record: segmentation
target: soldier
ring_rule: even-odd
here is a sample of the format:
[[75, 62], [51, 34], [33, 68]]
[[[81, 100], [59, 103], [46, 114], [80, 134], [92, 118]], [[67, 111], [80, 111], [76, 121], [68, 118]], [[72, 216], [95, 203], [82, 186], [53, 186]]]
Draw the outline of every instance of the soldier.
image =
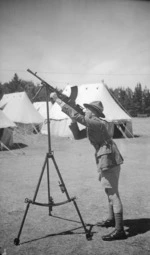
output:
[[[61, 106], [63, 112], [67, 114], [72, 120], [71, 126], [70, 127], [74, 135], [75, 139], [79, 139], [84, 138], [86, 133], [88, 138], [90, 142], [95, 148], [95, 155], [97, 167], [99, 175], [99, 179], [104, 189], [108, 199], [109, 211], [107, 219], [99, 222], [96, 224], [101, 227], [115, 227], [114, 231], [106, 235], [102, 236], [102, 240], [107, 241], [118, 240], [127, 238], [126, 234], [124, 230], [123, 221], [123, 208], [118, 189], [118, 185], [120, 170], [120, 166], [123, 162], [123, 159], [115, 143], [111, 138], [108, 132], [106, 127], [108, 123], [102, 118], [106, 118], [103, 112], [103, 104], [99, 101], [95, 101], [89, 104], [84, 104], [85, 109], [85, 117], [77, 112], [68, 105], [63, 102], [58, 98], [56, 93], [52, 93], [50, 97], [55, 101]], [[86, 128], [86, 132], [85, 134], [85, 130], [79, 130], [77, 123], [83, 124]]]

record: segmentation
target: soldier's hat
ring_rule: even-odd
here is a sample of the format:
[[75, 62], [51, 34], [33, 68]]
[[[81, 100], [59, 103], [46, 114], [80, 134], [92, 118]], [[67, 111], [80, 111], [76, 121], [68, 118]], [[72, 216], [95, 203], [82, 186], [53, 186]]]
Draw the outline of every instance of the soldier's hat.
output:
[[103, 105], [101, 101], [94, 101], [89, 104], [85, 104], [87, 103], [83, 104], [85, 108], [86, 108], [92, 111], [93, 110], [95, 110], [98, 114], [99, 117], [105, 118], [105, 116], [103, 112]]

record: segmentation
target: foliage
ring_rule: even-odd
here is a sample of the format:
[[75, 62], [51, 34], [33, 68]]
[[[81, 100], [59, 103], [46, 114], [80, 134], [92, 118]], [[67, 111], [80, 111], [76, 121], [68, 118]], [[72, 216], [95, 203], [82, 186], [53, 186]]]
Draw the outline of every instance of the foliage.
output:
[[[142, 84], [138, 83], [133, 91], [129, 88], [123, 89], [125, 88], [120, 87], [115, 89], [109, 88], [109, 90], [112, 96], [122, 108], [126, 110], [131, 116], [136, 116], [139, 114], [146, 114], [150, 117], [150, 91], [149, 91], [146, 86], [143, 90], [142, 88]], [[21, 92], [25, 91], [32, 102], [42, 101], [46, 101], [46, 94], [45, 87], [41, 87], [40, 84], [35, 85], [32, 81], [29, 81], [21, 80], [15, 72], [14, 76], [10, 82], [4, 84], [0, 83], [0, 100], [4, 94], [12, 93], [17, 92]]]
[[117, 88], [113, 90], [112, 88], [108, 90], [112, 93], [111, 94], [116, 101], [119, 102], [120, 106], [124, 109], [133, 117], [137, 116], [139, 114], [148, 114], [146, 115], [150, 116], [150, 91], [145, 87], [142, 91], [142, 85], [139, 83], [138, 83], [133, 91], [129, 88], [123, 89], [125, 88]]
[[0, 84], [0, 97], [1, 99], [4, 94], [19, 92], [21, 92], [25, 91], [32, 102], [35, 96], [36, 95], [37, 95], [35, 99], [37, 101], [44, 101], [46, 100], [45, 95], [45, 90], [44, 86], [43, 89], [40, 85], [36, 85], [31, 81], [27, 81], [19, 79], [18, 75], [15, 72], [13, 79], [8, 83]]

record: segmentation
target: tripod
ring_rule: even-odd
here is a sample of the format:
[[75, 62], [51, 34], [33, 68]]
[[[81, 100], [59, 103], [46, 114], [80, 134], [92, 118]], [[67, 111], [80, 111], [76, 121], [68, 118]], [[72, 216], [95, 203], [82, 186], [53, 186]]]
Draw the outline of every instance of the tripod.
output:
[[[93, 226], [91, 224], [89, 229], [87, 229], [87, 224], [85, 224], [82, 217], [79, 209], [75, 200], [77, 198], [75, 197], [70, 197], [60, 172], [58, 166], [54, 157], [53, 151], [51, 149], [51, 138], [50, 131], [49, 112], [49, 102], [48, 98], [49, 92], [48, 86], [49, 85], [45, 84], [44, 85], [46, 88], [46, 100], [47, 116], [47, 120], [48, 140], [48, 151], [46, 154], [45, 158], [41, 172], [34, 195], [32, 200], [27, 198], [25, 199], [25, 203], [27, 203], [23, 218], [21, 224], [18, 234], [18, 235], [14, 240], [14, 244], [19, 246], [20, 242], [20, 238], [25, 221], [30, 205], [31, 204], [48, 207], [49, 211], [49, 216], [52, 216], [52, 207], [62, 205], [71, 202], [73, 202], [75, 208], [79, 217], [81, 223], [84, 229], [87, 240], [91, 240], [93, 235], [91, 232], [91, 230]], [[51, 159], [55, 167], [58, 176], [60, 181], [59, 184], [61, 191], [65, 194], [67, 198], [64, 202], [54, 203], [52, 196], [50, 194], [50, 183], [49, 164], [49, 159]], [[46, 167], [47, 169], [47, 183], [48, 199], [48, 203], [42, 203], [36, 202], [36, 198], [39, 190], [42, 179], [45, 169]]]

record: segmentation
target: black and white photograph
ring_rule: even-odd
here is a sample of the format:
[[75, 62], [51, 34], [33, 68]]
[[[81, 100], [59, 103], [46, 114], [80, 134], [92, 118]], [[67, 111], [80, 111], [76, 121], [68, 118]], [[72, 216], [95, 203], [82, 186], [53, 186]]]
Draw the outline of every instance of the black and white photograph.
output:
[[150, 255], [150, 97], [150, 1], [146, 0], [0, 0], [0, 179], [0, 255], [142, 255]]

